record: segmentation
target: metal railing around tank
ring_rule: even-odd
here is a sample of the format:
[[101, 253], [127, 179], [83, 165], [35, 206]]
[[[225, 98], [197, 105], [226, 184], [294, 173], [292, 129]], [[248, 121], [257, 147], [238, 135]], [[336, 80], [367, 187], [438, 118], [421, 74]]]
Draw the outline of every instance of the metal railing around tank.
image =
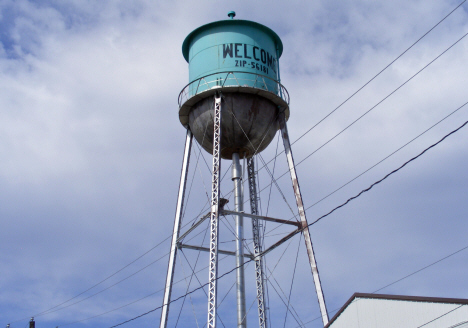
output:
[[219, 72], [204, 76], [191, 82], [184, 87], [180, 93], [178, 99], [179, 108], [189, 99], [194, 96], [213, 89], [224, 88], [234, 88], [238, 87], [245, 88], [251, 88], [263, 90], [269, 92], [282, 99], [289, 105], [289, 95], [285, 87], [277, 81], [273, 79], [263, 75], [253, 73], [236, 71], [227, 71], [225, 72]]

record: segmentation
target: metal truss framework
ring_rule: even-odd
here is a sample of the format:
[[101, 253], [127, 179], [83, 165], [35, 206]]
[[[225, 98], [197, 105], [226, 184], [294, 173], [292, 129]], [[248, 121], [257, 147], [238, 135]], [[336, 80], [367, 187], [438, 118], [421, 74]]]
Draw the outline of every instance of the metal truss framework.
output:
[[302, 199], [302, 197], [297, 176], [288, 132], [284, 113], [281, 113], [279, 119], [280, 128], [290, 173], [294, 192], [299, 213], [301, 226], [302, 225], [301, 229], [303, 233], [310, 264], [315, 286], [324, 327], [328, 324], [329, 319], [326, 307], [324, 295], [322, 289], [318, 270], [307, 221]]
[[[264, 287], [265, 282], [263, 268], [263, 257], [258, 255], [262, 253], [262, 238], [261, 234], [263, 226], [262, 221], [257, 218], [252, 218], [252, 228], [254, 249], [255, 261], [256, 287], [257, 291], [258, 317], [259, 315], [259, 328], [267, 328], [267, 322], [266, 307], [264, 295], [265, 290]], [[256, 178], [254, 161], [253, 157], [247, 159], [247, 164], [248, 178], [251, 213], [255, 215], [259, 215], [257, 197]]]
[[207, 328], [216, 328], [217, 295], [218, 256], [218, 234], [219, 228], [218, 224], [219, 218], [219, 210], [220, 178], [221, 162], [220, 158], [221, 146], [221, 95], [215, 95], [214, 112], [214, 124], [213, 147], [213, 157], [212, 180], [210, 228], [209, 282], [208, 299], [208, 315]]
[[[258, 311], [259, 319], [259, 328], [267, 328], [267, 307], [265, 295], [265, 279], [263, 257], [268, 253], [299, 233], [303, 233], [321, 313], [324, 326], [329, 322], [327, 311], [307, 222], [296, 172], [284, 113], [279, 114], [279, 124], [299, 214], [300, 221], [292, 221], [268, 217], [259, 215], [257, 196], [256, 177], [254, 158], [247, 159], [247, 165], [251, 213], [245, 213], [241, 210], [235, 211], [224, 210], [224, 206], [229, 200], [220, 199], [221, 145], [221, 94], [216, 94], [214, 98], [214, 121], [211, 205], [210, 212], [203, 216], [179, 237], [185, 192], [193, 135], [188, 128], [187, 133], [181, 177], [170, 254], [160, 324], [160, 328], [166, 328], [167, 324], [176, 257], [178, 248], [186, 248], [209, 252], [209, 266], [208, 315], [207, 328], [216, 328], [217, 306], [218, 253], [235, 256], [239, 256], [236, 252], [218, 249], [219, 216], [231, 215], [252, 218], [253, 243], [254, 245], [253, 254], [242, 254], [241, 256], [255, 261], [255, 267]], [[264, 250], [262, 243], [262, 221], [274, 222], [281, 224], [291, 225], [295, 227], [293, 231]], [[204, 222], [210, 217], [210, 243], [208, 248], [183, 244], [183, 239]]]
[[187, 130], [186, 141], [185, 146], [183, 162], [179, 188], [177, 204], [174, 224], [168, 268], [162, 308], [160, 322], [160, 328], [165, 328], [167, 324], [170, 300], [172, 289], [173, 279], [175, 266], [177, 251], [177, 242], [179, 238], [183, 208], [189, 163], [193, 136], [189, 128]]

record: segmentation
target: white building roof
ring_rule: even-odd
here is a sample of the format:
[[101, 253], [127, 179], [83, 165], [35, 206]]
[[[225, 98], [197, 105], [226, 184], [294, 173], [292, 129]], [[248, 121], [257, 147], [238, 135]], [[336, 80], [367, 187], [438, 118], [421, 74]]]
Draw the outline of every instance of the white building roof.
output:
[[411, 328], [418, 328], [422, 327], [427, 328], [468, 328], [468, 299], [460, 299], [391, 295], [355, 293], [336, 314], [325, 328]]

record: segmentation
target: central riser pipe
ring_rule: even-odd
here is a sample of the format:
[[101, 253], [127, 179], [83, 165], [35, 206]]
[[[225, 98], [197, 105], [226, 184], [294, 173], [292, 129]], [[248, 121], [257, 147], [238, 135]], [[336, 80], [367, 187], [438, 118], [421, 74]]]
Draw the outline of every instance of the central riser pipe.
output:
[[[236, 239], [236, 283], [237, 305], [237, 328], [246, 328], [246, 316], [245, 293], [244, 262], [244, 253], [243, 242], [244, 238], [243, 215], [235, 215]], [[238, 153], [233, 153], [232, 158], [232, 179], [234, 183], [234, 190], [235, 212], [243, 212], [242, 179], [242, 170]]]

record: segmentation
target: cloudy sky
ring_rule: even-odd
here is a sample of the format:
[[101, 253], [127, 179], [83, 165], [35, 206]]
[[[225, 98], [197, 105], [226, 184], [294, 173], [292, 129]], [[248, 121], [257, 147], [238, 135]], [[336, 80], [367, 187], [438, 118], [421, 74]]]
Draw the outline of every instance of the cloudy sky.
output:
[[[0, 0], [0, 10], [0, 325], [24, 328], [32, 315], [36, 317], [36, 327], [109, 327], [161, 306], [169, 245], [167, 237], [171, 234], [186, 131], [179, 124], [177, 96], [188, 80], [188, 66], [180, 51], [185, 36], [199, 25], [226, 18], [227, 11], [236, 10], [237, 18], [257, 21], [275, 30], [285, 45], [280, 63], [282, 82], [291, 95], [290, 137], [295, 141], [407, 49], [462, 1], [230, 1], [162, 2], [152, 1]], [[464, 128], [368, 192], [310, 228], [330, 316], [355, 292], [373, 292], [408, 295], [468, 298], [468, 249], [384, 289], [379, 289], [467, 246], [468, 128]], [[468, 37], [446, 50], [468, 32], [468, 7], [465, 3], [374, 80], [293, 145], [297, 169], [310, 223], [396, 168], [468, 120], [468, 104], [374, 168], [330, 196], [322, 199], [395, 151], [467, 102]], [[297, 236], [267, 257], [271, 327], [321, 327], [319, 310], [302, 239]], [[210, 184], [209, 157], [194, 144], [189, 180], [191, 187], [183, 224], [206, 212], [206, 191]], [[290, 219], [294, 200], [288, 174], [278, 180], [279, 189], [267, 187], [271, 179], [264, 168], [259, 174], [263, 214]], [[177, 264], [173, 299], [207, 282], [207, 255], [185, 249]], [[206, 295], [200, 290], [173, 304], [168, 326], [181, 327], [202, 327], [206, 322]], [[232, 274], [220, 280], [219, 298], [226, 296], [219, 310], [223, 324], [232, 328], [235, 316]], [[252, 265], [246, 267], [248, 326], [257, 326]], [[157, 326], [161, 312], [157, 310], [124, 326]], [[221, 227], [222, 248], [232, 249], [231, 219], [226, 217]], [[283, 153], [268, 166], [277, 178], [287, 170]], [[266, 243], [272, 243], [288, 230], [268, 224]], [[275, 138], [258, 163], [274, 158], [278, 142]], [[312, 153], [370, 109], [369, 113], [317, 152]], [[220, 261], [220, 271], [227, 272], [235, 266], [232, 258]], [[221, 188], [226, 195], [232, 187], [228, 172]], [[203, 243], [204, 226], [192, 242]], [[200, 272], [189, 283], [191, 266]], [[292, 305], [285, 321], [288, 294]], [[223, 174], [230, 164], [223, 160]], [[404, 83], [428, 64], [417, 76]]]

